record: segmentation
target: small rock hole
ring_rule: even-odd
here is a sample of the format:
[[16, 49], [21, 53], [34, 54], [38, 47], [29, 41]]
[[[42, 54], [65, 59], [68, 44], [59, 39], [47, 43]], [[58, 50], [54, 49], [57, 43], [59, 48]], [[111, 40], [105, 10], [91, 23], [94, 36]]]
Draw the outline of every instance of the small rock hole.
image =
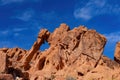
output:
[[78, 72], [79, 77], [80, 76], [84, 76], [84, 74], [80, 72]]
[[48, 42], [45, 41], [41, 46], [40, 49], [42, 51], [44, 51], [49, 48], [49, 46]]

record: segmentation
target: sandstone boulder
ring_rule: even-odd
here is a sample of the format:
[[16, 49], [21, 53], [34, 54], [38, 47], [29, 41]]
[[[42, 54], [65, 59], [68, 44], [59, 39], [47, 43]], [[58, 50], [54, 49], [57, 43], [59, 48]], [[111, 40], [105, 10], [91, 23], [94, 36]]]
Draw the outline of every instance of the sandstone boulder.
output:
[[13, 76], [10, 74], [0, 74], [0, 80], [14, 80]]
[[7, 57], [6, 53], [5, 53], [2, 51], [0, 51], [0, 73], [6, 73], [7, 71]]
[[120, 63], [120, 43], [119, 41], [116, 45], [115, 53], [114, 56], [114, 60], [119, 63]]

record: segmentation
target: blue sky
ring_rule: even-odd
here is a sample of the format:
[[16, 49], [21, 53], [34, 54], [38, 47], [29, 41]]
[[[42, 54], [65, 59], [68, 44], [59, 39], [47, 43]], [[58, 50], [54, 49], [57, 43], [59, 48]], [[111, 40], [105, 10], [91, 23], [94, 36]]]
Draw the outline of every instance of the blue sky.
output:
[[[9, 48], [15, 47], [19, 47], [27, 49], [29, 49], [36, 39], [38, 33], [40, 29], [45, 28], [46, 28], [50, 31], [53, 32], [55, 28], [57, 28], [61, 23], [65, 23], [69, 25], [71, 29], [80, 25], [84, 25], [88, 27], [88, 29], [94, 29], [98, 32], [106, 36], [107, 40], [107, 43], [104, 52], [104, 54], [113, 59], [113, 55], [116, 42], [120, 41], [120, 0], [0, 0], [0, 48], [5, 47], [11, 47]], [[43, 48], [47, 48], [45, 45]]]

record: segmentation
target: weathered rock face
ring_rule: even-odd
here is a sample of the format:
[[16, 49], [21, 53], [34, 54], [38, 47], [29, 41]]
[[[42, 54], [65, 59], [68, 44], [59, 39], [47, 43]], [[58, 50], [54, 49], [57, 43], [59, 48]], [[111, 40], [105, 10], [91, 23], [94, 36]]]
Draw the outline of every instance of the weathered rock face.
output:
[[14, 80], [13, 76], [10, 74], [0, 74], [0, 80]]
[[[7, 75], [11, 74], [14, 79], [23, 80], [107, 80], [111, 80], [115, 79], [116, 80], [120, 80], [120, 63], [119, 65], [120, 59], [120, 53], [119, 55], [120, 48], [117, 44], [117, 46], [115, 54], [115, 61], [113, 61], [103, 55], [103, 52], [106, 41], [106, 38], [102, 35], [98, 33], [94, 30], [90, 30], [83, 26], [80, 26], [71, 30], [69, 28], [66, 24], [61, 24], [59, 28], [58, 28], [52, 33], [45, 29], [41, 30], [39, 34], [37, 39], [33, 45], [30, 50], [25, 50], [18, 48], [9, 49], [7, 48], [0, 49], [0, 59], [2, 59], [0, 65], [2, 65], [0, 68], [1, 75]], [[39, 51], [40, 46], [46, 41], [49, 43], [50, 47], [44, 51]]]
[[0, 73], [6, 73], [7, 69], [7, 57], [6, 53], [5, 53], [1, 51], [0, 52]]
[[120, 42], [118, 42], [116, 46], [114, 57], [114, 58], [116, 62], [120, 63]]

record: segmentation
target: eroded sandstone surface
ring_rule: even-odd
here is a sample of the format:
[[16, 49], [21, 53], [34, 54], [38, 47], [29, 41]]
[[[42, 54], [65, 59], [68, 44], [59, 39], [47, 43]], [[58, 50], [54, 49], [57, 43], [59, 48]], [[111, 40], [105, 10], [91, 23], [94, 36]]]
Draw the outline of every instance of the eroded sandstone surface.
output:
[[[0, 51], [0, 80], [120, 80], [120, 43], [118, 42], [116, 46], [115, 55], [115, 61], [114, 61], [103, 55], [104, 46], [105, 46], [107, 40], [104, 36], [98, 33], [94, 30], [90, 30], [83, 26], [80, 26], [70, 30], [69, 26], [65, 24], [61, 24], [59, 28], [56, 28], [54, 32], [52, 33], [45, 29], [42, 29], [38, 35], [37, 39], [34, 43], [30, 50], [26, 50], [19, 48], [1, 48]], [[39, 50], [41, 46], [46, 40], [50, 46], [50, 47], [44, 51]]]

